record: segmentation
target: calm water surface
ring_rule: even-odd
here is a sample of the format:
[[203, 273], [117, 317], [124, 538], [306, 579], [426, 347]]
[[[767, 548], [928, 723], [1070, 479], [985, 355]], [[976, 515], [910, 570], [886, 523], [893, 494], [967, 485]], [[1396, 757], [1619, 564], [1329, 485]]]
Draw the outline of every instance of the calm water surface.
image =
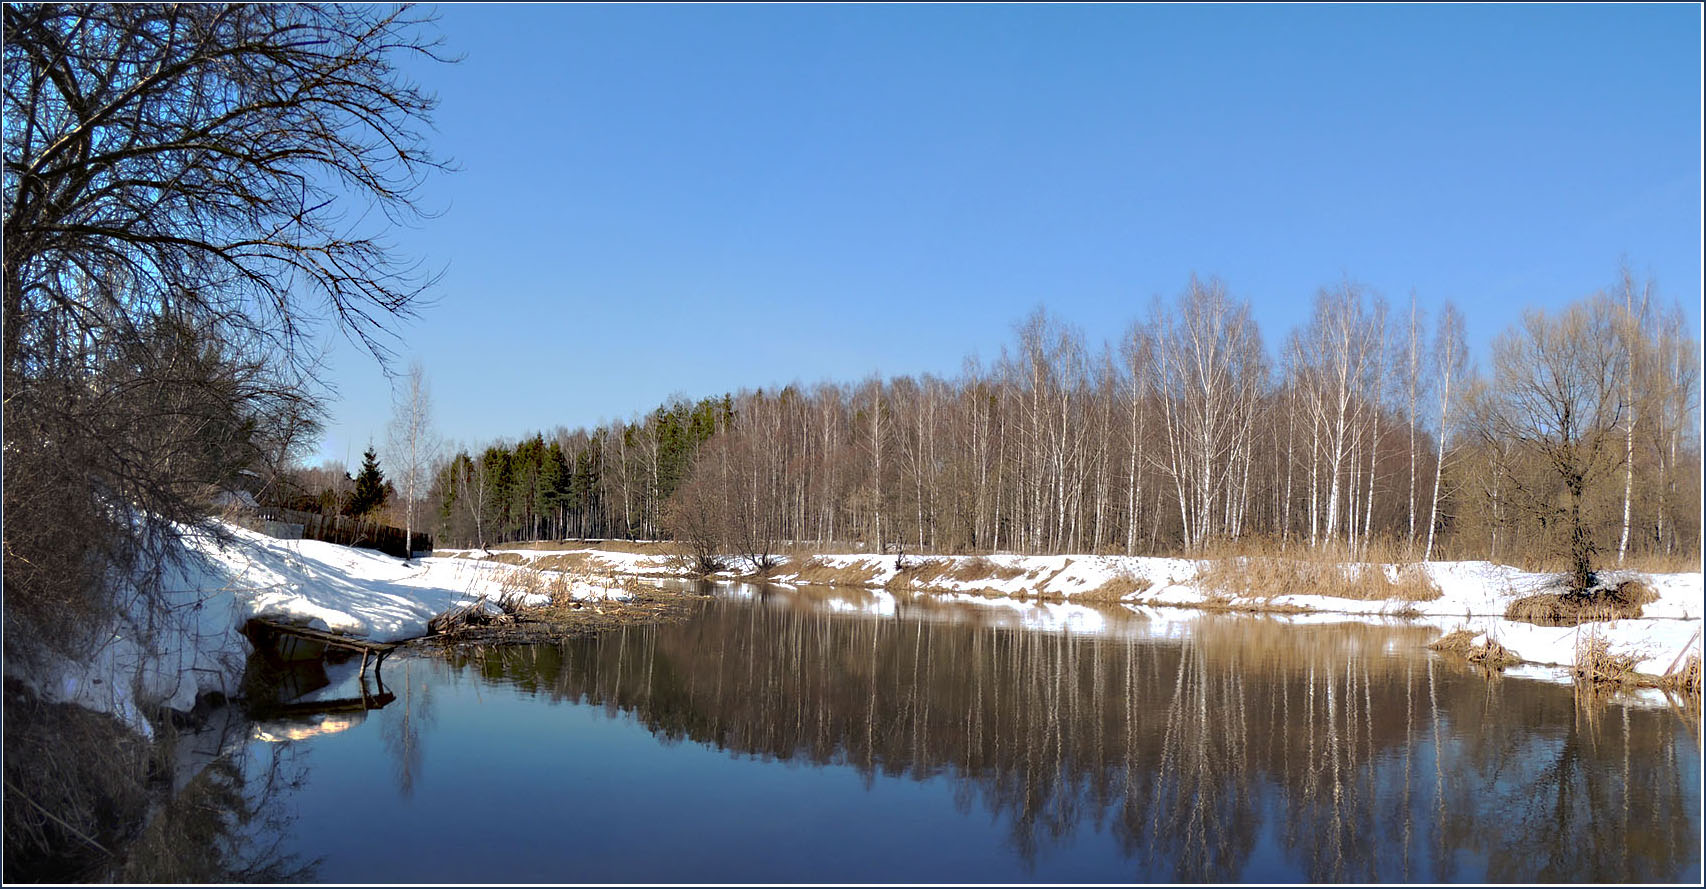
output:
[[[742, 591], [709, 600], [696, 620], [555, 646], [509, 647], [457, 658], [391, 657], [383, 670], [389, 705], [356, 717], [297, 717], [257, 727], [270, 738], [246, 744], [250, 795], [262, 810], [245, 851], [304, 867], [301, 877], [342, 882], [1662, 881], [1700, 881], [1699, 723], [1671, 708], [1579, 700], [1570, 686], [1482, 675], [1421, 649], [1430, 632], [1412, 627], [1288, 626], [1263, 618], [1205, 615], [1181, 621], [1072, 608], [1071, 630], [1026, 628], [1021, 612], [978, 605], [900, 601], [862, 592]], [[316, 693], [333, 699], [355, 693], [352, 678]]]

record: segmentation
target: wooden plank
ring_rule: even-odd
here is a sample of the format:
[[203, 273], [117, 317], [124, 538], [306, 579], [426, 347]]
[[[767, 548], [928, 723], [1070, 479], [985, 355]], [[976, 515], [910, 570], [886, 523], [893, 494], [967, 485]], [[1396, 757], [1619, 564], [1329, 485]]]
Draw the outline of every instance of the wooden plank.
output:
[[364, 652], [385, 653], [397, 648], [400, 643], [384, 643], [365, 640], [261, 618], [252, 618], [251, 622], [274, 632], [323, 643], [329, 646], [336, 646]]
[[353, 698], [284, 703], [261, 703], [253, 706], [254, 714], [265, 719], [313, 715], [358, 712], [382, 708], [395, 700], [395, 695], [389, 692], [382, 691], [376, 694]]

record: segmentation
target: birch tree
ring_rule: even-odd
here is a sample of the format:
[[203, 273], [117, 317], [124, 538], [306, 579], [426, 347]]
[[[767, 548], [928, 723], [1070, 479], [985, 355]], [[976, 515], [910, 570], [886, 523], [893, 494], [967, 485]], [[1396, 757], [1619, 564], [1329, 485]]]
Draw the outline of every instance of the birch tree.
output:
[[1635, 468], [1635, 426], [1637, 419], [1636, 378], [1643, 368], [1647, 341], [1643, 325], [1653, 286], [1651, 280], [1642, 288], [1638, 301], [1632, 272], [1626, 264], [1621, 268], [1618, 288], [1622, 299], [1622, 313], [1619, 319], [1617, 340], [1624, 350], [1622, 362], [1625, 412], [1623, 424], [1625, 449], [1624, 456], [1625, 478], [1622, 508], [1622, 524], [1618, 547], [1618, 564], [1623, 565], [1630, 541]]
[[413, 556], [415, 507], [427, 483], [430, 469], [438, 457], [440, 443], [433, 428], [431, 416], [431, 400], [423, 366], [416, 360], [394, 393], [394, 410], [389, 429], [390, 461], [393, 467], [393, 480], [403, 494], [407, 553], [405, 563]]
[[1250, 428], [1238, 414], [1245, 404], [1240, 395], [1252, 375], [1260, 374], [1260, 339], [1249, 317], [1248, 305], [1231, 300], [1221, 282], [1212, 278], [1205, 282], [1193, 277], [1170, 313], [1157, 304], [1152, 314], [1156, 361], [1154, 367], [1156, 386], [1161, 399], [1168, 454], [1164, 468], [1173, 477], [1186, 546], [1195, 550], [1225, 527], [1225, 514], [1216, 510], [1230, 494], [1218, 473], [1231, 471], [1229, 456], [1239, 444], [1238, 436]]
[[1447, 437], [1454, 421], [1451, 398], [1454, 378], [1462, 379], [1467, 360], [1466, 350], [1463, 340], [1463, 323], [1454, 305], [1449, 300], [1442, 305], [1437, 325], [1434, 346], [1434, 363], [1439, 379], [1440, 403], [1436, 433], [1438, 446], [1430, 502], [1426, 544], [1423, 555], [1423, 562], [1431, 560], [1438, 522], [1441, 481], [1445, 462]]

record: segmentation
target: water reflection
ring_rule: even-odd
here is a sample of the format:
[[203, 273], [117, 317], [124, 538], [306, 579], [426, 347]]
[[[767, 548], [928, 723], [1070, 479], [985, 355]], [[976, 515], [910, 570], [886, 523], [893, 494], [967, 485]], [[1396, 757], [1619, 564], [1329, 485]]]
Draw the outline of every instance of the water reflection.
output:
[[622, 630], [561, 646], [511, 647], [460, 655], [457, 665], [550, 700], [576, 702], [630, 715], [663, 740], [695, 742], [758, 758], [853, 766], [864, 776], [950, 777], [961, 811], [983, 810], [1003, 824], [1011, 847], [1025, 862], [1087, 830], [1112, 834], [1140, 880], [1448, 881], [1453, 880], [1666, 881], [1698, 878], [1698, 756], [1672, 712], [1599, 703], [1585, 716], [1568, 688], [1518, 680], [1491, 681], [1420, 651], [1429, 630], [1349, 625], [1301, 628], [1249, 617], [1203, 617], [1176, 640], [1126, 634], [1042, 633], [949, 618], [914, 603], [914, 617], [878, 619], [837, 614], [785, 594], [760, 601], [714, 600], [692, 623]]
[[393, 706], [381, 712], [382, 738], [395, 766], [399, 793], [404, 799], [412, 796], [416, 782], [421, 778], [424, 762], [422, 734], [431, 728], [435, 720], [431, 685], [415, 680], [413, 663], [405, 661], [403, 667], [403, 680]]
[[287, 799], [307, 776], [292, 744], [248, 744], [254, 726], [236, 706], [221, 706], [206, 714], [206, 723], [162, 741], [160, 773], [172, 779], [158, 786], [146, 823], [123, 855], [123, 863], [110, 878], [129, 883], [183, 883], [292, 882], [314, 880], [316, 861], [304, 859], [284, 849], [294, 819]]

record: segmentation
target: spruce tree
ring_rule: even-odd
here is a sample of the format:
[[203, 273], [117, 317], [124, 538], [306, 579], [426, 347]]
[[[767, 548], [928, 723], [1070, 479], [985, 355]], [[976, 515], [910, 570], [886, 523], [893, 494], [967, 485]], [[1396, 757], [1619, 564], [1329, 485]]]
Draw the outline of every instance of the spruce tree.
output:
[[352, 516], [363, 517], [382, 506], [387, 498], [387, 492], [385, 480], [380, 470], [376, 453], [371, 446], [364, 453], [362, 467], [355, 480], [355, 485], [347, 512]]

